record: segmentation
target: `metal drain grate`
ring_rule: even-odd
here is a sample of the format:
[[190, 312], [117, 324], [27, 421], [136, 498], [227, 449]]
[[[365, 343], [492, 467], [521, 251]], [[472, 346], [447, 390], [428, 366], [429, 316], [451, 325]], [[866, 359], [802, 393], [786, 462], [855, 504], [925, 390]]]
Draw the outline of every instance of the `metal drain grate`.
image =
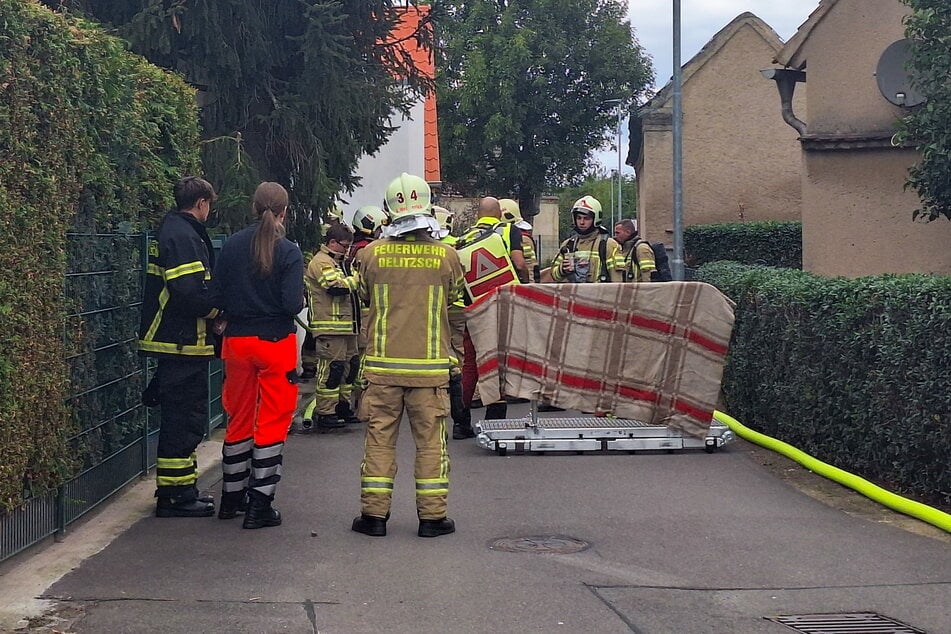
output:
[[767, 620], [782, 624], [795, 630], [807, 634], [927, 634], [923, 631], [895, 620], [875, 613], [843, 613], [835, 614], [791, 615], [771, 617], [766, 617]]
[[588, 542], [572, 537], [560, 535], [537, 535], [535, 536], [509, 537], [494, 539], [489, 545], [489, 549], [507, 552], [539, 554], [568, 554], [583, 551], [591, 547]]

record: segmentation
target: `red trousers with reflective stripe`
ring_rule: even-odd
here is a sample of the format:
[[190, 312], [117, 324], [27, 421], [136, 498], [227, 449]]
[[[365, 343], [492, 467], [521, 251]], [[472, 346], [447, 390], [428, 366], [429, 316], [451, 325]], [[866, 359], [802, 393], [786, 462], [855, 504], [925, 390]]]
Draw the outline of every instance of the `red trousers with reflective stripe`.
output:
[[224, 337], [222, 356], [224, 361], [225, 377], [222, 396], [224, 408], [229, 418], [224, 442], [233, 442], [253, 438], [256, 446], [265, 446], [285, 441], [297, 404], [298, 386], [290, 380], [296, 376], [297, 354], [296, 334], [291, 334], [276, 343], [255, 337]]

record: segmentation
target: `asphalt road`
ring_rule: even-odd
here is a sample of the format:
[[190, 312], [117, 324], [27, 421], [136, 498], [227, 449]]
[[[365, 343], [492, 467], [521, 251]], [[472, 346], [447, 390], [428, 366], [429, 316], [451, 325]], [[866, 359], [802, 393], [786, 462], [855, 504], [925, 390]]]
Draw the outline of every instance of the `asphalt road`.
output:
[[[362, 453], [362, 427], [343, 434], [291, 437], [286, 450], [284, 475], [275, 504], [285, 516], [282, 527], [244, 531], [239, 520], [143, 518], [43, 593], [57, 602], [51, 618], [34, 620], [34, 631], [191, 633], [196, 632], [636, 632], [646, 634], [739, 634], [795, 631], [766, 619], [780, 615], [874, 612], [933, 634], [951, 634], [951, 539], [860, 501], [813, 476], [741, 441], [710, 455], [696, 452], [607, 455], [496, 455], [478, 448], [473, 441], [452, 441], [450, 514], [457, 522], [457, 533], [434, 539], [417, 538], [412, 471], [413, 446], [407, 429], [400, 438], [399, 465], [388, 537], [370, 538], [348, 530], [359, 509], [359, 466]], [[524, 548], [582, 547], [578, 552], [559, 554], [528, 552]], [[213, 471], [202, 477], [202, 486], [217, 490]], [[518, 416], [528, 406], [510, 408]]]

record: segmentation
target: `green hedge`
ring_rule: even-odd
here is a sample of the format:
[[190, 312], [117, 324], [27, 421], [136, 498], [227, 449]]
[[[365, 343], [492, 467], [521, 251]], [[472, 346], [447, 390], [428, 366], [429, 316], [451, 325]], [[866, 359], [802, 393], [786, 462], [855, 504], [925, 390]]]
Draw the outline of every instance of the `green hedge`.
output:
[[[0, 210], [0, 316], [4, 325], [0, 332], [0, 511], [18, 505], [25, 497], [51, 490], [73, 474], [85, 458], [67, 441], [77, 427], [63, 402], [71, 390], [64, 354], [64, 330], [74, 330], [67, 345], [75, 351], [90, 348], [83, 323], [64, 329], [65, 312], [78, 307], [64, 301], [64, 275], [67, 264], [67, 231], [137, 230], [172, 204], [171, 185], [181, 174], [198, 170], [197, 114], [190, 87], [126, 51], [125, 44], [86, 23], [70, 21], [28, 0], [0, 0]], [[80, 252], [77, 267], [92, 270]]]
[[951, 507], [951, 419], [951, 337], [951, 276], [889, 275], [853, 279], [820, 277], [799, 271], [722, 262], [701, 267], [698, 279], [713, 284], [737, 302], [736, 321], [722, 387], [728, 412], [749, 426], [787, 442], [824, 461], [903, 493], [946, 508]]
[[708, 263], [727, 260], [741, 263], [802, 269], [802, 222], [761, 221], [757, 222], [698, 225], [687, 227], [684, 232], [684, 243], [685, 261], [688, 266], [697, 267]]

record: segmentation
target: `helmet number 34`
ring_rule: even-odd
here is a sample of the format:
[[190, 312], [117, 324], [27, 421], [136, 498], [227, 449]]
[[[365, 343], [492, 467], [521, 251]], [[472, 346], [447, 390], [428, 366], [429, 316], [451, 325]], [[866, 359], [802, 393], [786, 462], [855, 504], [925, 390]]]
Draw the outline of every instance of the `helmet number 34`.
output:
[[[398, 192], [396, 196], [397, 202], [401, 204], [405, 202], [405, 200], [403, 192]], [[409, 199], [414, 201], [418, 200], [418, 196], [416, 190], [412, 190], [409, 195]]]

